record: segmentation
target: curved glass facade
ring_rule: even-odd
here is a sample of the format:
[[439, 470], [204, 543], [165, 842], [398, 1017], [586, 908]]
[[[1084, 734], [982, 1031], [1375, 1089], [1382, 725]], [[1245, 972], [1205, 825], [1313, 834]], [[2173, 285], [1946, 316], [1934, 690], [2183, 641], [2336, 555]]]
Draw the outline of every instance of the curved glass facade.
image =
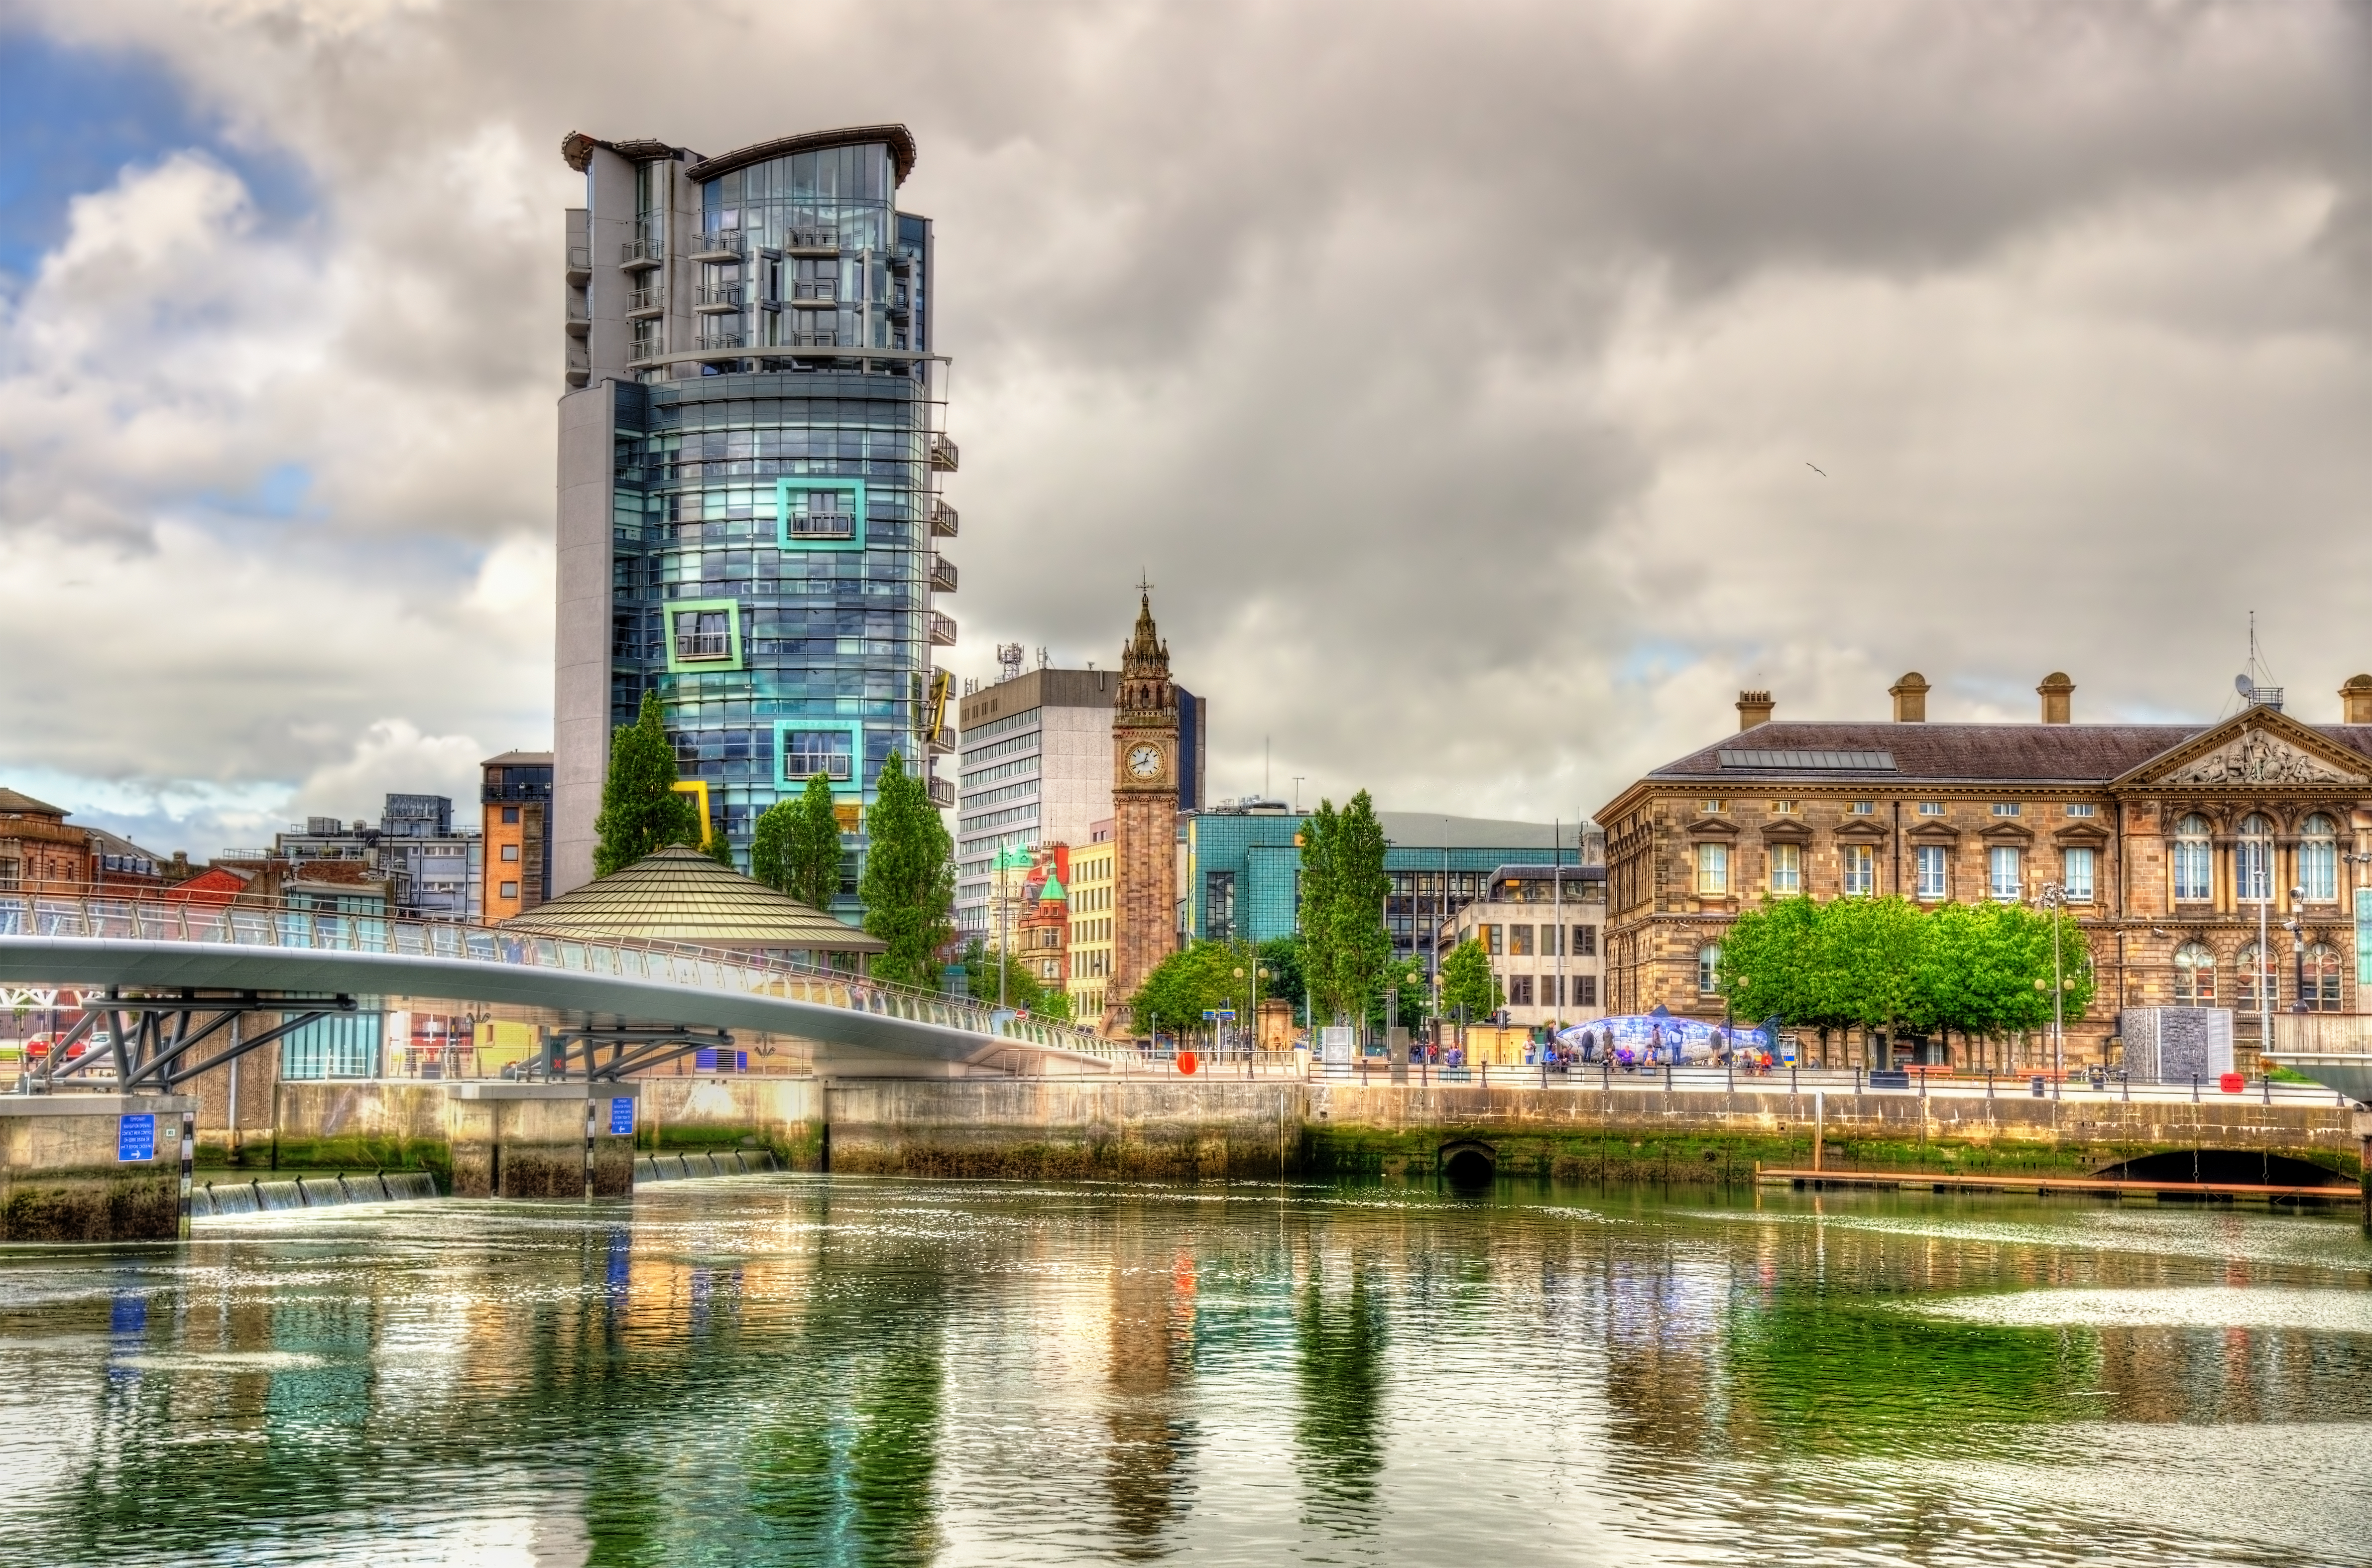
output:
[[[582, 398], [606, 398], [607, 451], [607, 596], [586, 603], [598, 577], [570, 589], [572, 551], [590, 551], [600, 513], [576, 514], [592, 499], [596, 445], [572, 441], [573, 417], [564, 411], [561, 750], [571, 752], [575, 818], [590, 819], [587, 795], [609, 733], [634, 721], [645, 692], [659, 695], [684, 778], [704, 784], [712, 818], [745, 868], [756, 817], [822, 771], [843, 803], [852, 877], [862, 852], [855, 818], [892, 749], [928, 771], [932, 645], [951, 640], [954, 623], [931, 603], [955, 581], [932, 542], [955, 526], [933, 488], [955, 455], [940, 432], [924, 306], [930, 265], [929, 221], [894, 208], [897, 168], [888, 145], [869, 140], [759, 160], [694, 183], [686, 153], [657, 144], [592, 144], [586, 152], [590, 205], [584, 220], [590, 370]], [[607, 601], [607, 699], [573, 696], [586, 616]], [[579, 738], [571, 714], [599, 703], [599, 736]]]

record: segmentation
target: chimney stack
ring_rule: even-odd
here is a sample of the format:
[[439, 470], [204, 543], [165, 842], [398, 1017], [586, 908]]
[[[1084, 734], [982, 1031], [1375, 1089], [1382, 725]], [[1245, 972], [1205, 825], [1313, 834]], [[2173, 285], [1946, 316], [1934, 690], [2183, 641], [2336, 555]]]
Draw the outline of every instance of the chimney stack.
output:
[[1737, 703], [1740, 731], [1749, 730], [1770, 721], [1775, 705], [1769, 691], [1740, 691]]
[[2064, 672], [2053, 672], [2045, 678], [2036, 690], [2041, 700], [2041, 723], [2065, 725], [2072, 722], [2072, 695], [2076, 685]]
[[1920, 673], [1913, 671], [1904, 674], [1889, 691], [1889, 694], [1893, 700], [1893, 720], [1899, 723], [1918, 723], [1925, 721], [1925, 698], [1930, 686]]
[[2359, 673], [2344, 682], [2339, 692], [2343, 704], [2343, 722], [2351, 725], [2372, 725], [2372, 674]]

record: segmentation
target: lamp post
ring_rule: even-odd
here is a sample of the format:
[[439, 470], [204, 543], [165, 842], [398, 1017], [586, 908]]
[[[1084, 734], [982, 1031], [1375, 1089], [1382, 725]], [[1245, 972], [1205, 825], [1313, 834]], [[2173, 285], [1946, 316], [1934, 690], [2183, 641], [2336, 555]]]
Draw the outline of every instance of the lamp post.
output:
[[2052, 987], [2053, 1002], [2053, 1049], [2054, 1095], [2056, 1098], [2057, 1080], [2064, 1080], [2064, 984], [2062, 968], [2061, 937], [2061, 918], [2066, 892], [2059, 883], [2052, 882], [2044, 885], [2038, 903], [2050, 914], [2052, 923], [2053, 967]]

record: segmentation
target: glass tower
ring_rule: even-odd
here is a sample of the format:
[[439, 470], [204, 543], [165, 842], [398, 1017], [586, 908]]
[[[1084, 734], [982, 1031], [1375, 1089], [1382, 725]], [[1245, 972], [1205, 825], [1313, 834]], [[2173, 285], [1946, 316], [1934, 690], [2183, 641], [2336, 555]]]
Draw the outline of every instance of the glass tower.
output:
[[932, 235], [928, 219], [896, 210], [895, 194], [915, 157], [909, 133], [894, 125], [794, 136], [707, 159], [665, 144], [570, 137], [563, 150], [587, 179], [587, 207], [569, 213], [568, 385], [562, 405], [553, 893], [587, 881], [609, 735], [656, 691], [686, 781], [703, 785], [711, 820], [745, 866], [755, 817], [821, 772], [839, 798], [852, 884], [862, 852], [858, 818], [893, 749], [950, 806], [954, 784], [934, 772], [954, 735], [932, 648], [955, 642], [955, 622], [934, 606], [957, 582], [936, 543], [957, 530], [936, 482], [958, 460], [941, 425], [940, 361], [931, 353]]

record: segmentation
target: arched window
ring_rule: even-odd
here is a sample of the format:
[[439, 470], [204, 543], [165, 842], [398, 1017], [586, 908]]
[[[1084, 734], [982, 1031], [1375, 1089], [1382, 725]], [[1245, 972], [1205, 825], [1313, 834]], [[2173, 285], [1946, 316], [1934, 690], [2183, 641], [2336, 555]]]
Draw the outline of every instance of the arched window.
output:
[[2331, 818], [2319, 813], [2308, 817], [2303, 824], [2298, 863], [2299, 883], [2307, 901], [2335, 901], [2338, 897], [2338, 855], [2335, 825]]
[[2192, 942], [2182, 945], [2175, 953], [2174, 1001], [2177, 1005], [2210, 1006], [2214, 1005], [2216, 997], [2215, 959], [2213, 951], [2202, 943]]
[[2194, 814], [2184, 817], [2177, 825], [2174, 850], [2175, 897], [2177, 900], [2204, 902], [2213, 900], [2212, 845], [2209, 824], [2203, 817]]
[[1721, 950], [1718, 944], [1707, 944], [1700, 947], [1697, 957], [1698, 973], [1698, 988], [1701, 993], [1714, 993], [1718, 988], [1718, 967]]
[[2261, 814], [2251, 814], [2241, 821], [2235, 854], [2236, 899], [2241, 901], [2263, 901], [2272, 899], [2273, 831], [2271, 820]]
[[[2258, 1013], [2262, 1007], [2280, 1012], [2282, 1007], [2279, 966], [2262, 954], [2257, 944], [2251, 941], [2242, 947], [2236, 959], [2236, 1009], [2242, 1014]], [[2264, 986], [2264, 1002], [2260, 1002], [2259, 983]]]
[[2341, 969], [2338, 952], [2328, 944], [2315, 943], [2307, 947], [2303, 958], [2304, 981], [2300, 997], [2309, 1010], [2334, 1013], [2341, 1010]]

